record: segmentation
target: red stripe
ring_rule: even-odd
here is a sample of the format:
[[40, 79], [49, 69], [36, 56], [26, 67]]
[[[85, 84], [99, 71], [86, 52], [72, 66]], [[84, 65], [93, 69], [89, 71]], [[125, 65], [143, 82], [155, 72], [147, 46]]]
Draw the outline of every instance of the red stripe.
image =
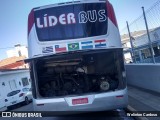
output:
[[115, 14], [113, 7], [108, 0], [107, 1], [107, 6], [108, 16], [109, 18], [118, 29], [118, 26]]
[[28, 17], [28, 36], [30, 32], [32, 27], [33, 27], [34, 21], [34, 10], [32, 9]]
[[66, 51], [66, 48], [55, 48], [55, 51], [59, 52], [60, 51]]
[[107, 40], [95, 40], [95, 43], [105, 42]]

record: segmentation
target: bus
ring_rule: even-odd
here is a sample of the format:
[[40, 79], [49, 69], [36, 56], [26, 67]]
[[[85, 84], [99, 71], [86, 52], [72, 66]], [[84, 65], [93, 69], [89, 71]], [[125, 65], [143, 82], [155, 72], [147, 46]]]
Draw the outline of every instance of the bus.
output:
[[99, 111], [112, 110], [126, 107], [128, 102], [126, 79], [123, 56], [123, 50], [121, 43], [119, 31], [113, 7], [108, 0], [82, 0], [80, 1], [74, 1], [54, 4], [38, 7], [31, 10], [28, 19], [28, 46], [29, 58], [24, 61], [30, 65], [30, 71], [32, 86], [34, 110], [37, 111]]

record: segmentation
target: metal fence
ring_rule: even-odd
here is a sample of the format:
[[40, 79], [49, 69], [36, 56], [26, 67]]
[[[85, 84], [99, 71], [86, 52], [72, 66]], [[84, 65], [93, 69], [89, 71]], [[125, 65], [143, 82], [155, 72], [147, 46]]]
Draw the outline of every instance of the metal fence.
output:
[[[150, 58], [146, 58], [148, 59], [144, 59], [140, 61], [136, 61], [136, 63], [152, 63], [152, 59]], [[155, 61], [156, 63], [160, 63], [160, 55], [159, 57], [155, 57]]]
[[[130, 26], [129, 27], [132, 40], [134, 46], [133, 49], [135, 52], [134, 58], [135, 57], [143, 58], [134, 62], [141, 63], [145, 63], [152, 62], [151, 53], [151, 49], [149, 54], [148, 52], [147, 54], [147, 49], [149, 49], [147, 46], [149, 45], [148, 34], [147, 36], [146, 25], [144, 20], [144, 16], [143, 14], [128, 25]], [[149, 33], [153, 48], [153, 52], [155, 59], [156, 62], [160, 63], [160, 58], [159, 60], [160, 52], [160, 0], [158, 0], [156, 3], [147, 10], [145, 12], [146, 17], [148, 25]], [[128, 34], [127, 26], [119, 32], [121, 32], [122, 39], [122, 43], [124, 44], [129, 41], [129, 37], [130, 38]], [[140, 54], [136, 54], [136, 53], [140, 51]], [[146, 53], [145, 51], [146, 48]], [[129, 45], [128, 47], [130, 47]], [[157, 58], [158, 56], [158, 60]], [[139, 56], [140, 55], [142, 56]]]

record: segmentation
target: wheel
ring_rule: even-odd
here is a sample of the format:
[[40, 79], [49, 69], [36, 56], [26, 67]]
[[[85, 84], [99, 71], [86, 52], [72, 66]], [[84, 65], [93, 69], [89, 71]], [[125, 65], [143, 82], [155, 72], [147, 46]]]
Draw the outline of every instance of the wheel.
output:
[[29, 103], [28, 97], [25, 97], [25, 104], [28, 105]]
[[7, 111], [11, 110], [11, 107], [9, 105], [7, 108]]
[[15, 106], [13, 105], [7, 107], [7, 111], [13, 110]]

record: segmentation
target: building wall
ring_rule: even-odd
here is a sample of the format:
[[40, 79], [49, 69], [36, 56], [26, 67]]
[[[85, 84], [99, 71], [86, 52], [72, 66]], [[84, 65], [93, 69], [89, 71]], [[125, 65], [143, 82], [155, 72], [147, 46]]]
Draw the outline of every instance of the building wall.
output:
[[[146, 34], [145, 34], [141, 36], [136, 38], [135, 45], [138, 46], [139, 46], [149, 43], [148, 39], [148, 35]], [[152, 42], [159, 40], [160, 40], [160, 28], [158, 28], [150, 32], [150, 38]]]
[[[149, 45], [148, 43], [149, 43], [148, 37], [147, 33], [146, 33], [142, 35], [137, 35], [132, 37], [136, 39], [132, 41], [134, 46], [134, 48], [137, 48], [134, 51], [135, 58], [138, 64], [139, 63], [148, 63], [152, 62], [152, 61], [151, 57], [152, 58]], [[150, 33], [151, 42], [153, 42], [152, 47], [153, 45], [153, 53], [157, 63], [160, 63], [160, 28], [158, 28], [150, 30], [149, 35]], [[125, 56], [126, 63], [128, 63], [129, 58], [129, 54], [127, 52], [127, 48], [130, 48], [129, 42], [127, 41], [126, 40], [123, 44], [124, 49], [125, 53], [124, 58]]]
[[[146, 32], [145, 34], [141, 35], [134, 36], [132, 37], [136, 39], [132, 41], [134, 46], [136, 47], [144, 45], [149, 43], [148, 38], [148, 36]], [[160, 28], [156, 28], [158, 29], [150, 30], [149, 34], [150, 32], [150, 38], [152, 42], [160, 40]], [[129, 39], [128, 37], [128, 41], [124, 42], [123, 41], [125, 40], [122, 39], [123, 44], [125, 45], [122, 47], [129, 47], [130, 49], [131, 46], [129, 40]]]
[[[11, 57], [17, 56], [17, 57], [21, 56], [25, 56], [28, 57], [28, 50], [26, 46], [20, 46], [16, 47], [13, 49], [7, 51], [7, 54], [8, 58]], [[20, 52], [21, 55], [19, 55], [19, 50]]]
[[[26, 71], [19, 71], [21, 72], [16, 71], [15, 73], [9, 73], [9, 72], [6, 74], [0, 74], [0, 91], [1, 97], [4, 97], [5, 98], [8, 93], [14, 90], [21, 89], [25, 87], [31, 87], [31, 83], [29, 79], [30, 79], [29, 70], [24, 70]], [[25, 86], [23, 86], [22, 79], [23, 78], [24, 78], [27, 77], [29, 85]]]
[[126, 64], [125, 66], [126, 70], [127, 82], [129, 85], [132, 85], [146, 89], [154, 91], [158, 93], [160, 93], [160, 73], [159, 75], [160, 68], [160, 64]]

